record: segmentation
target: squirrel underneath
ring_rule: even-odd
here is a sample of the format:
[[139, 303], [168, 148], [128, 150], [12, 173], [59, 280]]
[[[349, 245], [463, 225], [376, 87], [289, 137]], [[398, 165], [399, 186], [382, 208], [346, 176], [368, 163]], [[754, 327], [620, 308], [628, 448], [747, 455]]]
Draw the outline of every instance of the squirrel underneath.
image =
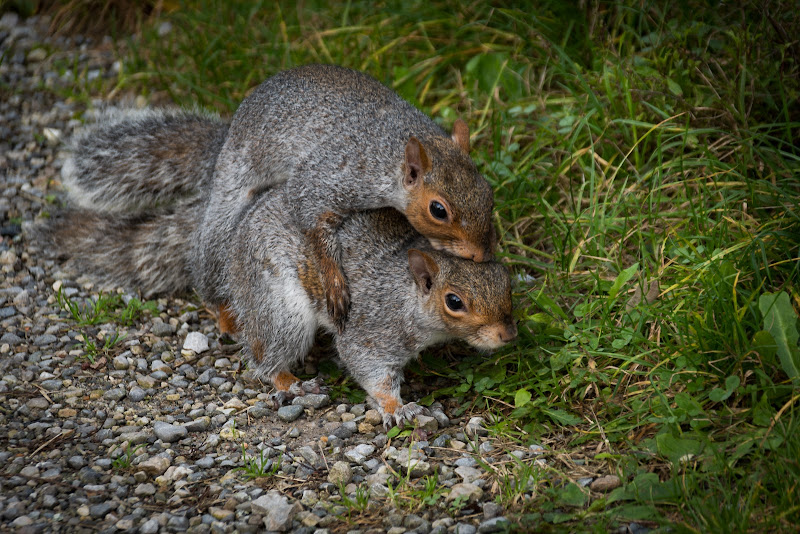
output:
[[[187, 111], [131, 110], [103, 115], [97, 124], [75, 138], [70, 159], [63, 165], [70, 207], [39, 227], [37, 236], [103, 284], [136, 288], [146, 295], [169, 293], [195, 287], [207, 302], [223, 306], [224, 313], [240, 336], [253, 369], [276, 385], [279, 401], [304, 389], [289, 369], [307, 355], [319, 327], [331, 333], [342, 362], [380, 410], [386, 425], [408, 421], [421, 410], [415, 403], [404, 404], [399, 393], [405, 364], [427, 346], [459, 338], [480, 349], [492, 350], [515, 338], [509, 275], [505, 267], [490, 260], [494, 236], [478, 222], [480, 210], [462, 212], [463, 199], [477, 200], [491, 213], [491, 196], [472, 195], [474, 183], [485, 184], [460, 143], [438, 130], [413, 129], [417, 119], [397, 123], [407, 138], [395, 173], [386, 172], [407, 194], [408, 146], [415, 138], [424, 155], [416, 187], [430, 197], [424, 181], [434, 175], [433, 169], [453, 169], [442, 152], [453, 151], [471, 170], [463, 181], [442, 179], [461, 192], [436, 193], [447, 203], [450, 222], [462, 229], [463, 235], [482, 234], [478, 240], [433, 238], [435, 244], [449, 251], [460, 250], [469, 260], [433, 248], [431, 236], [423, 237], [408, 210], [366, 208], [339, 190], [319, 158], [308, 157], [323, 166], [288, 170], [277, 161], [257, 172], [271, 176], [289, 172], [289, 177], [271, 186], [248, 179], [247, 164], [235, 172], [230, 162], [262, 148], [255, 141], [265, 130], [243, 119], [230, 125], [211, 115]], [[320, 244], [324, 242], [349, 286], [349, 314], [330, 314], [330, 266], [320, 259]], [[324, 241], [296, 211], [308, 201], [311, 211], [331, 212], [327, 206], [358, 205], [341, 211]], [[337, 154], [343, 167], [365, 165], [358, 151], [349, 151], [365, 133], [354, 130], [349, 137], [324, 142], [326, 155]], [[328, 200], [298, 194], [292, 176], [303, 176], [332, 195]], [[365, 175], [352, 179], [379, 184]], [[380, 105], [368, 113], [380, 113]], [[387, 162], [393, 153], [386, 148]]]
[[[391, 206], [404, 214], [414, 228], [436, 248], [477, 262], [492, 260], [495, 238], [492, 222], [493, 192], [469, 156], [469, 131], [464, 121], [456, 120], [451, 135], [387, 87], [366, 74], [336, 65], [309, 65], [280, 72], [259, 85], [239, 106], [224, 137], [207, 128], [206, 117], [196, 117], [192, 124], [176, 122], [175, 116], [162, 119], [175, 130], [166, 134], [143, 127], [141, 123], [160, 119], [145, 116], [138, 124], [101, 127], [102, 138], [87, 133], [65, 175], [65, 186], [87, 192], [82, 205], [99, 210], [129, 210], [150, 200], [164, 200], [165, 194], [181, 194], [196, 186], [196, 173], [186, 172], [186, 162], [194, 162], [202, 173], [208, 165], [216, 171], [195, 243], [196, 249], [198, 291], [209, 304], [225, 304], [216, 289], [225, 285], [218, 275], [223, 269], [222, 245], [229, 242], [235, 230], [237, 207], [261, 191], [284, 182], [291, 217], [309, 241], [314, 260], [319, 266], [329, 314], [336, 325], [342, 327], [349, 305], [348, 284], [340, 263], [341, 249], [335, 233], [345, 215], [364, 210]], [[103, 158], [124, 161], [130, 177], [138, 177], [138, 187], [115, 188], [120, 173], [108, 169], [110, 164], [96, 161]], [[178, 161], [167, 191], [160, 185], [164, 158]]]

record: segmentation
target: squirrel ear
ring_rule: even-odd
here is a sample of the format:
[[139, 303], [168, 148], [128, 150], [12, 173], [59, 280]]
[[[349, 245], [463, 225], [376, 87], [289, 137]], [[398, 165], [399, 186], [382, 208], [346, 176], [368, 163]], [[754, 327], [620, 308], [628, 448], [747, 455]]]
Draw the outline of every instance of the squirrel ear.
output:
[[411, 189], [416, 187], [420, 182], [423, 173], [428, 172], [431, 167], [429, 159], [425, 150], [422, 145], [415, 137], [411, 137], [407, 143], [405, 150], [405, 170], [404, 185], [406, 189]]
[[417, 285], [426, 295], [429, 294], [435, 278], [438, 274], [439, 268], [435, 260], [429, 255], [417, 249], [408, 249], [409, 267]]
[[458, 118], [453, 125], [453, 130], [451, 135], [452, 139], [455, 143], [463, 152], [468, 154], [470, 149], [470, 142], [469, 129], [465, 121], [459, 118]]

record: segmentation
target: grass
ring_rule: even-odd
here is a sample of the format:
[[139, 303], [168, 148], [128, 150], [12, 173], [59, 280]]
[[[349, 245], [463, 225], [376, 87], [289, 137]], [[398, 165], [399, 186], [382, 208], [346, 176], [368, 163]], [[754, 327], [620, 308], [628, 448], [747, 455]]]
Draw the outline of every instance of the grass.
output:
[[[65, 294], [60, 286], [55, 295], [58, 306], [69, 314], [78, 325], [83, 327], [109, 323], [117, 323], [129, 327], [145, 313], [158, 314], [156, 301], [149, 301], [143, 302], [137, 298], [131, 297], [126, 304], [121, 295], [114, 293], [99, 293], [96, 298], [85, 299], [79, 301]], [[93, 339], [91, 333], [83, 332], [83, 356], [93, 365], [99, 356], [109, 356], [116, 345], [125, 339], [126, 335], [115, 331], [113, 335], [107, 334], [101, 338], [102, 344]]]
[[59, 307], [68, 312], [74, 321], [80, 326], [87, 326], [115, 322], [129, 327], [147, 311], [154, 315], [158, 313], [156, 301], [143, 302], [134, 296], [125, 303], [121, 295], [114, 293], [99, 293], [96, 299], [86, 299], [82, 302], [77, 301], [68, 296], [59, 288], [56, 292], [56, 301]]
[[272, 459], [264, 456], [264, 450], [259, 450], [258, 456], [254, 455], [247, 455], [246, 450], [246, 445], [242, 442], [241, 449], [241, 457], [244, 465], [233, 469], [235, 471], [242, 471], [247, 479], [267, 478], [273, 476], [279, 471], [281, 464], [280, 458]]
[[[607, 494], [590, 493], [569, 482], [568, 469], [556, 464], [534, 482], [530, 499], [520, 499], [514, 472], [501, 473], [497, 498], [509, 508], [509, 516], [529, 528], [603, 531], [633, 520], [682, 532], [751, 532], [792, 530], [800, 520], [800, 474], [798, 309], [800, 305], [800, 97], [800, 18], [790, 2], [745, 2], [715, 7], [698, 1], [585, 3], [580, 8], [547, 0], [518, 8], [474, 2], [365, 3], [252, 3], [197, 0], [147, 22], [138, 38], [117, 38], [124, 69], [107, 94], [143, 93], [153, 102], [208, 107], [228, 115], [257, 83], [281, 69], [311, 62], [337, 63], [369, 72], [447, 126], [459, 115], [471, 126], [474, 159], [494, 189], [503, 260], [521, 280], [516, 293], [520, 333], [517, 343], [495, 354], [445, 359], [428, 355], [421, 361], [425, 372], [451, 380], [451, 386], [431, 392], [426, 400], [455, 398], [463, 413], [488, 410], [500, 416], [491, 431], [509, 441], [541, 443], [562, 454], [584, 458], [587, 470], [620, 475], [624, 486]], [[75, 89], [79, 97], [95, 89], [84, 84]], [[172, 30], [160, 36], [163, 21], [170, 21]]]
[[112, 460], [112, 468], [116, 471], [128, 471], [131, 467], [133, 460], [136, 458], [138, 450], [144, 447], [144, 444], [140, 444], [134, 447], [129, 445], [120, 456]]

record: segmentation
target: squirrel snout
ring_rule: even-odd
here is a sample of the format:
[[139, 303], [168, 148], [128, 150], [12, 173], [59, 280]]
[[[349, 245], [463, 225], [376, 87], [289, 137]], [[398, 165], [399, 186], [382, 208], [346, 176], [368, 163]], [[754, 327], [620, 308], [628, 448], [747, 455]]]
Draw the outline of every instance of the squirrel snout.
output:
[[497, 333], [499, 340], [503, 343], [507, 343], [515, 339], [517, 335], [517, 325], [513, 322], [500, 328], [499, 328]]

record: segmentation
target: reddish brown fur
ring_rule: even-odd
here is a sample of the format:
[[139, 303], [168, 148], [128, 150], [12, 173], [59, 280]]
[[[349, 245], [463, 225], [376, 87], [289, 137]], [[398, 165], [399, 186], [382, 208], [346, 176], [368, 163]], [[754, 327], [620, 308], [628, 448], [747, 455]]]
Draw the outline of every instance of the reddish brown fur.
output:
[[270, 379], [277, 391], [288, 391], [293, 384], [297, 383], [299, 379], [291, 373], [286, 371], [282, 371]]
[[303, 287], [312, 300], [316, 302], [321, 302], [325, 299], [325, 295], [320, 276], [310, 259], [306, 259], [297, 265], [298, 276]]
[[435, 222], [429, 214], [429, 205], [432, 200], [436, 200], [445, 204], [435, 191], [422, 185], [410, 193], [411, 198], [407, 207], [405, 215], [414, 228], [428, 238], [441, 241], [445, 248], [450, 252], [466, 259], [474, 259], [478, 261], [484, 261], [491, 258], [485, 258], [484, 250], [479, 246], [475, 245], [474, 240], [461, 225], [459, 220], [452, 220], [448, 222]]
[[227, 303], [220, 305], [218, 317], [220, 333], [232, 335], [239, 333], [239, 329], [236, 321], [236, 317], [230, 309]]

